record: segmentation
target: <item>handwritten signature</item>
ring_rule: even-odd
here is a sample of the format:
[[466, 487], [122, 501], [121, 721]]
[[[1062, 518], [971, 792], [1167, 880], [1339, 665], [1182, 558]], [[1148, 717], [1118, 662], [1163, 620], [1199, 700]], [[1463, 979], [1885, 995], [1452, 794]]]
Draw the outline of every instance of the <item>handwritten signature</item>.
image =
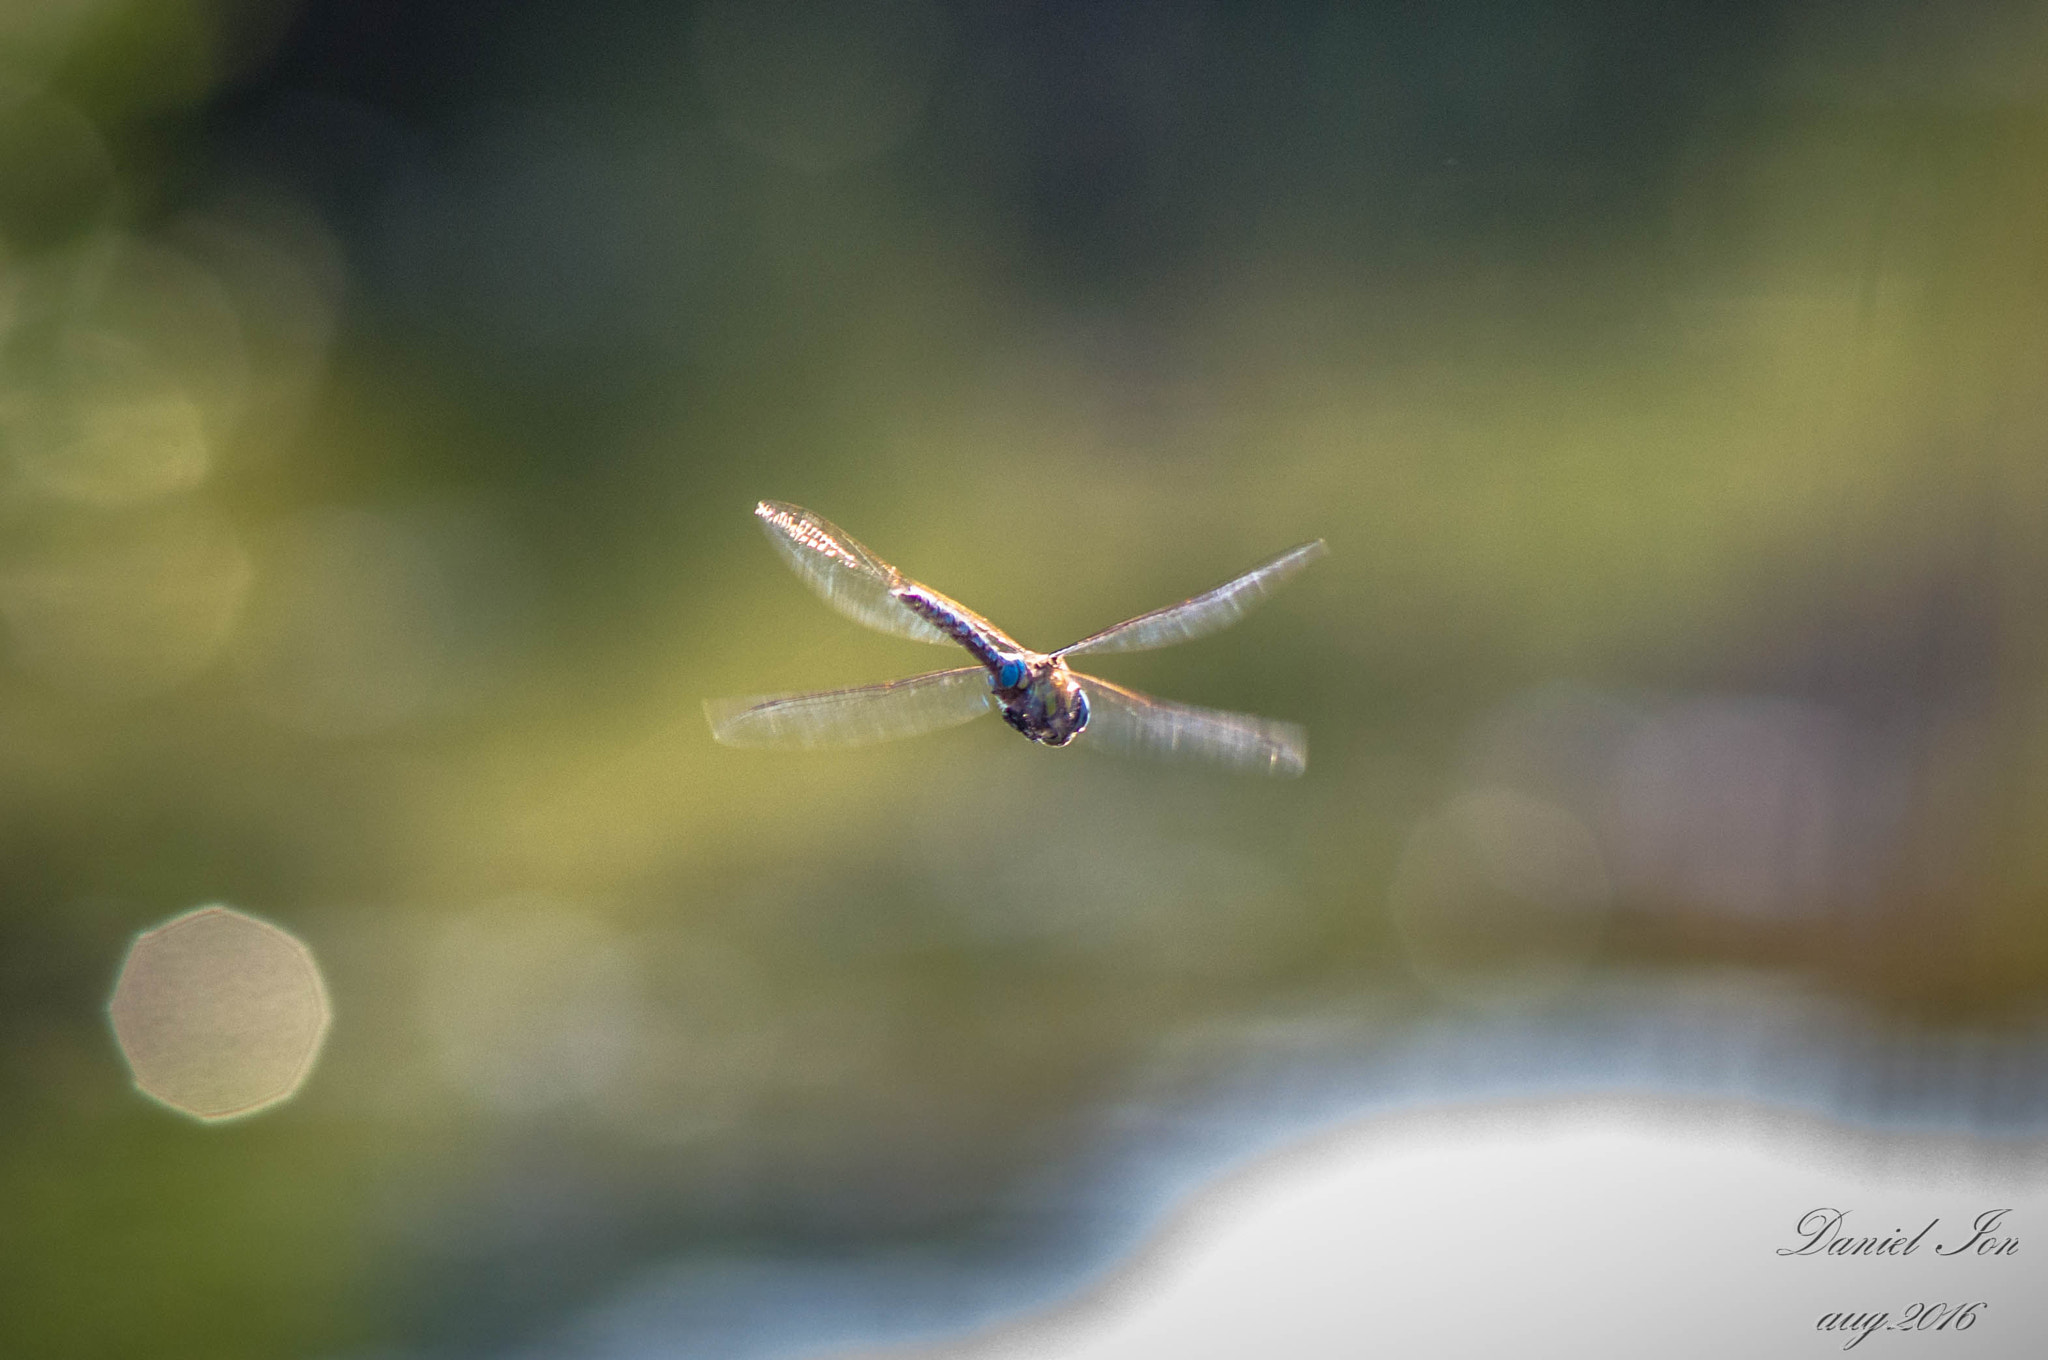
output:
[[[1899, 1226], [1886, 1233], [1855, 1233], [1846, 1228], [1850, 1210], [1821, 1206], [1805, 1213], [1797, 1220], [1794, 1243], [1774, 1249], [1779, 1257], [1815, 1257], [1899, 1258], [1915, 1255], [1934, 1236], [1930, 1249], [1936, 1256], [2015, 1256], [2021, 1239], [2007, 1230], [2008, 1209], [1987, 1209], [1970, 1220], [1968, 1232], [1937, 1233], [1943, 1220], [1935, 1217], [1912, 1233]], [[1841, 1349], [1850, 1351], [1878, 1332], [1968, 1331], [1989, 1304], [1981, 1300], [1974, 1302], [1916, 1302], [1902, 1309], [1895, 1318], [1890, 1310], [1835, 1311], [1822, 1314], [1814, 1325], [1817, 1332], [1851, 1334]]]
[[[1850, 1211], [1832, 1208], [1815, 1208], [1800, 1218], [1795, 1233], [1803, 1240], [1796, 1246], [1776, 1248], [1778, 1256], [1809, 1256], [1813, 1255], [1879, 1257], [1910, 1256], [1919, 1250], [1924, 1239], [1941, 1223], [1939, 1218], [1933, 1219], [1910, 1237], [1901, 1228], [1882, 1235], [1851, 1236], [1842, 1229]], [[2018, 1253], [2020, 1238], [1999, 1233], [2009, 1208], [1981, 1212], [1972, 1223], [1973, 1234], [1950, 1248], [1937, 1240], [1932, 1249], [1939, 1256], [1955, 1256], [1967, 1253], [1983, 1256], [2010, 1256]]]

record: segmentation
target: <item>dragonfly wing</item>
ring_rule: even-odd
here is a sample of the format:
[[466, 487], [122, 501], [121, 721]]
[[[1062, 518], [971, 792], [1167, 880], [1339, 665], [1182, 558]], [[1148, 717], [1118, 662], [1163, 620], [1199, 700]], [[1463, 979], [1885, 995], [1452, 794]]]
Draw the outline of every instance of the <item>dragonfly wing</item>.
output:
[[1198, 708], [1155, 699], [1089, 675], [1075, 673], [1089, 699], [1090, 715], [1081, 740], [1108, 749], [1153, 757], [1202, 759], [1240, 769], [1283, 776], [1299, 776], [1306, 767], [1306, 732], [1301, 726], [1245, 714]]
[[989, 710], [991, 704], [987, 670], [977, 666], [932, 673], [881, 684], [800, 695], [710, 700], [704, 705], [714, 739], [729, 746], [805, 748], [865, 745], [915, 735], [966, 722]]
[[838, 612], [878, 631], [928, 642], [947, 643], [953, 641], [944, 632], [891, 596], [892, 587], [906, 583], [906, 578], [841, 529], [811, 512], [788, 503], [761, 501], [755, 512], [770, 540], [792, 569]]
[[1229, 582], [1190, 599], [1120, 623], [1054, 653], [1059, 656], [1152, 649], [1191, 640], [1228, 627], [1326, 550], [1323, 540], [1318, 540], [1292, 549]]

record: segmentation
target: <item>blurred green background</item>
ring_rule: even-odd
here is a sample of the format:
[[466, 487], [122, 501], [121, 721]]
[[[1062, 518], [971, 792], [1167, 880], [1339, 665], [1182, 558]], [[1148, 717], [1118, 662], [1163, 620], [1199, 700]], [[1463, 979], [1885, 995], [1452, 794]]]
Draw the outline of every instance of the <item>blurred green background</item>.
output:
[[[1872, 1032], [2034, 1036], [2048, 975], [2048, 368], [2048, 6], [2014, 2], [1646, 6], [439, 0], [8, 0], [0, 29], [0, 1350], [39, 1357], [549, 1354], [541, 1339], [660, 1262], [1031, 1257], [1045, 1181], [1176, 1063], [1257, 1064], [1274, 1029], [1325, 1026], [1365, 1046], [1414, 1026], [1563, 1013], [1612, 987], [1761, 986], [1841, 1004]], [[704, 698], [857, 684], [931, 668], [936, 652], [863, 632], [820, 606], [767, 550], [748, 512], [764, 496], [803, 503], [1036, 647], [1054, 647], [1320, 535], [1330, 557], [1230, 634], [1101, 668], [1158, 695], [1306, 723], [1311, 767], [1292, 784], [1031, 747], [993, 721], [883, 749], [786, 755], [714, 747]], [[317, 1071], [291, 1104], [234, 1124], [182, 1120], [132, 1090], [105, 1008], [130, 937], [206, 902], [226, 902], [294, 932], [323, 967], [335, 1022]], [[2005, 1110], [1995, 1136], [2037, 1138], [2048, 1117], [2036, 1062], [2023, 1079], [1944, 1066], [1955, 1121]]]

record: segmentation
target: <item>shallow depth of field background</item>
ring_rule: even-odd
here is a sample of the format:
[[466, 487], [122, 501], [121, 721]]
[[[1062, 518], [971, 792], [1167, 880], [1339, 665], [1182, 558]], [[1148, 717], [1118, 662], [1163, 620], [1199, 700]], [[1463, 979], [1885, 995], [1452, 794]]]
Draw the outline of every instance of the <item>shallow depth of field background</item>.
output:
[[[2034, 1148], [2048, 1107], [2048, 6], [2009, 2], [1647, 6], [528, 0], [8, 0], [0, 24], [0, 1348], [34, 1357], [537, 1356], [634, 1288], [669, 1299], [635, 1335], [648, 1353], [752, 1354], [947, 1328], [1051, 1299], [1144, 1230], [1149, 1149], [1274, 1098], [1378, 1103], [1701, 1087], [1867, 1138], [1905, 1127]], [[714, 747], [701, 700], [881, 680], [950, 662], [832, 615], [783, 568], [749, 517], [762, 496], [814, 507], [907, 570], [1048, 649], [1321, 535], [1331, 555], [1230, 634], [1101, 668], [1151, 693], [1306, 723], [1309, 773], [1281, 783], [1030, 747], [994, 721], [882, 749], [792, 756]], [[137, 1095], [108, 1025], [107, 998], [135, 933], [218, 901], [285, 928], [317, 958], [334, 1013], [323, 1056], [295, 1100], [245, 1121], [203, 1126]]]

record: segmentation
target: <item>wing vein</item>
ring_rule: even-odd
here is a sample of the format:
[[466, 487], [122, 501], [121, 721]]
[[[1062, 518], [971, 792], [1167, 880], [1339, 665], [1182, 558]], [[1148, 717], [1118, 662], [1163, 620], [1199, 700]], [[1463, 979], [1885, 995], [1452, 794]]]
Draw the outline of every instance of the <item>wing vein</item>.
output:
[[713, 738], [726, 745], [748, 747], [814, 748], [856, 746], [894, 740], [964, 723], [988, 711], [990, 704], [988, 673], [978, 665], [860, 687], [791, 695], [718, 699], [704, 703]]
[[909, 582], [907, 577], [829, 521], [801, 507], [782, 502], [761, 501], [754, 511], [769, 539], [794, 572], [837, 612], [877, 631], [931, 643], [948, 644], [953, 641], [942, 630], [894, 598], [892, 588]]
[[1301, 726], [1248, 714], [1201, 708], [1164, 701], [1079, 672], [1074, 673], [1090, 699], [1090, 717], [1081, 739], [1106, 749], [1151, 757], [1202, 759], [1240, 769], [1282, 776], [1299, 776], [1306, 768], [1306, 732]]
[[1232, 625], [1327, 549], [1322, 539], [1296, 547], [1226, 583], [1187, 600], [1125, 620], [1058, 651], [1057, 656], [1155, 649], [1202, 637]]

